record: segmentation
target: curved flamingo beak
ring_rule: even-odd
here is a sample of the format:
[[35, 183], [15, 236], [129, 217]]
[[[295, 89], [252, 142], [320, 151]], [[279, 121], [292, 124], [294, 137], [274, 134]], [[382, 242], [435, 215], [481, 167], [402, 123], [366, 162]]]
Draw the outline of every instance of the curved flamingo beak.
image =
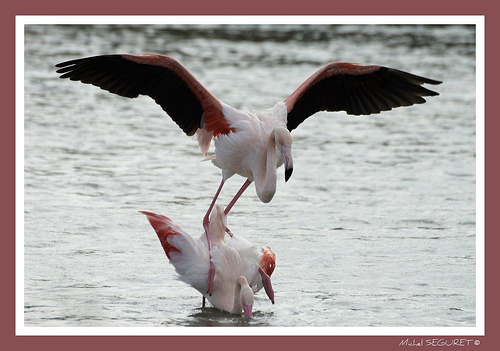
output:
[[252, 317], [252, 310], [253, 306], [251, 305], [247, 305], [243, 304], [243, 308], [244, 316], [248, 317]]
[[285, 171], [285, 182], [287, 182], [291, 176], [293, 172], [293, 161], [291, 151], [291, 147], [289, 146], [282, 146], [280, 150], [283, 158]]
[[285, 181], [286, 183], [291, 176], [293, 171], [293, 168], [288, 168], [290, 169], [285, 169]]

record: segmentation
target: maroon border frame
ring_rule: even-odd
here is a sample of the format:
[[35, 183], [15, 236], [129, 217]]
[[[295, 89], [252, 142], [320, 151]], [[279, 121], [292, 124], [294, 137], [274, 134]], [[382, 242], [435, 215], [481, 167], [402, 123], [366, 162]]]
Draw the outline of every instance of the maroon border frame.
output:
[[477, 340], [476, 344], [467, 346], [435, 346], [449, 350], [493, 350], [497, 347], [494, 333], [499, 324], [497, 316], [499, 304], [495, 298], [499, 293], [497, 271], [490, 268], [498, 266], [498, 255], [495, 251], [499, 247], [498, 222], [496, 218], [495, 198], [498, 194], [498, 186], [496, 181], [499, 177], [495, 151], [498, 146], [496, 134], [500, 122], [493, 113], [492, 98], [495, 91], [491, 77], [498, 77], [498, 47], [496, 40], [500, 31], [497, 7], [493, 1], [479, 0], [473, 2], [437, 1], [423, 0], [416, 2], [403, 2], [399, 0], [345, 2], [318, 0], [303, 2], [256, 0], [238, 3], [230, 0], [169, 2], [163, 1], [147, 1], [135, 2], [88, 0], [84, 2], [53, 0], [41, 1], [30, 0], [1, 5], [1, 41], [4, 51], [2, 58], [2, 97], [1, 160], [4, 165], [1, 173], [1, 222], [3, 226], [1, 264], [1, 276], [4, 283], [1, 291], [2, 303], [0, 325], [1, 344], [8, 350], [28, 350], [49, 348], [53, 350], [76, 350], [93, 348], [104, 350], [113, 347], [122, 350], [137, 350], [143, 348], [161, 348], [190, 350], [195, 348], [248, 350], [257, 348], [303, 350], [314, 348], [320, 350], [399, 350], [420, 347], [398, 346], [408, 336], [15, 336], [15, 327], [15, 124], [15, 15], [22, 15], [485, 15], [485, 102], [485, 265], [485, 336], [415, 336], [416, 341], [439, 338], [449, 341], [455, 339]]

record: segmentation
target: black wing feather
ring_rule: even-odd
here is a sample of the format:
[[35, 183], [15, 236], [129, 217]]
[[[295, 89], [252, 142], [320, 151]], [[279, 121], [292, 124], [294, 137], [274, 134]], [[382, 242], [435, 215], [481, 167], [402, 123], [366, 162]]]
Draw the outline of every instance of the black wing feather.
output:
[[135, 98], [141, 95], [151, 96], [162, 108], [179, 126], [186, 134], [193, 135], [200, 126], [203, 113], [202, 105], [179, 76], [167, 68], [160, 66], [141, 64], [125, 59], [120, 55], [102, 55], [63, 62], [56, 65], [58, 73], [62, 74], [59, 78], [67, 78], [71, 80], [94, 85], [117, 95], [130, 98]]
[[375, 114], [402, 106], [410, 106], [414, 104], [420, 104], [425, 102], [424, 96], [435, 96], [439, 94], [422, 86], [422, 84], [440, 84], [441, 82], [398, 70], [380, 66], [379, 69], [367, 74], [338, 74], [320, 80], [306, 91], [296, 102], [288, 114], [288, 121], [287, 126], [290, 131], [294, 129], [308, 117], [319, 111], [345, 111], [350, 115], [364, 115]]

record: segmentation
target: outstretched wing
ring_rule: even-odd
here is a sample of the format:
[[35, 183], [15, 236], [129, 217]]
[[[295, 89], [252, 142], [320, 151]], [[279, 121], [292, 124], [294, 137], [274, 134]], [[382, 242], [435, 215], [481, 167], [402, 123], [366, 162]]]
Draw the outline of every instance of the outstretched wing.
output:
[[287, 128], [291, 131], [310, 116], [319, 111], [345, 111], [351, 115], [366, 115], [378, 113], [397, 107], [423, 103], [427, 101], [422, 97], [439, 95], [438, 93], [422, 87], [423, 83], [432, 84], [440, 84], [441, 82], [394, 69], [380, 66], [367, 66], [343, 62], [332, 62], [320, 69], [297, 88], [285, 101], [288, 113]]
[[130, 98], [135, 98], [140, 95], [147, 95], [154, 99], [187, 135], [193, 135], [199, 128], [203, 128], [214, 135], [230, 133], [230, 128], [222, 113], [220, 102], [182, 65], [176, 60], [170, 57], [161, 55], [105, 55], [83, 58], [59, 63], [57, 73], [61, 74], [60, 78], [67, 78], [71, 80], [94, 85], [115, 94]]

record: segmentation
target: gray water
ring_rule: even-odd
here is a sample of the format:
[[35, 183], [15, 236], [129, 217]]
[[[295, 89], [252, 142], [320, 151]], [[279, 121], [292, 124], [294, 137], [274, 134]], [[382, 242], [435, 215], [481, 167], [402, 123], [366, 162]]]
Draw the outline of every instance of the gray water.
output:
[[[342, 327], [476, 327], [476, 193], [475, 30], [474, 26], [291, 25], [233, 26], [203, 25], [28, 25], [25, 29], [24, 200], [24, 326], [29, 327], [181, 327], [185, 326]], [[272, 202], [264, 205], [257, 198], [253, 186], [243, 195], [227, 219], [231, 230], [259, 246], [270, 245], [278, 257], [272, 279], [277, 301], [273, 306], [262, 291], [258, 294], [252, 320], [201, 307], [201, 297], [195, 290], [177, 280], [155, 234], [140, 209], [165, 214], [194, 236], [202, 234], [201, 220], [220, 181], [220, 170], [203, 159], [196, 142], [183, 134], [150, 98], [124, 99], [91, 86], [59, 79], [53, 64], [78, 57], [111, 53], [158, 53], [177, 57], [219, 99], [237, 108], [265, 109], [286, 98], [302, 81], [330, 60], [385, 65], [445, 82], [434, 88], [441, 94], [420, 105], [366, 117], [349, 117], [342, 113], [318, 113], [293, 132], [294, 175], [286, 184], [280, 168], [277, 192]], [[225, 205], [245, 180], [236, 175], [227, 182], [219, 202]]]

